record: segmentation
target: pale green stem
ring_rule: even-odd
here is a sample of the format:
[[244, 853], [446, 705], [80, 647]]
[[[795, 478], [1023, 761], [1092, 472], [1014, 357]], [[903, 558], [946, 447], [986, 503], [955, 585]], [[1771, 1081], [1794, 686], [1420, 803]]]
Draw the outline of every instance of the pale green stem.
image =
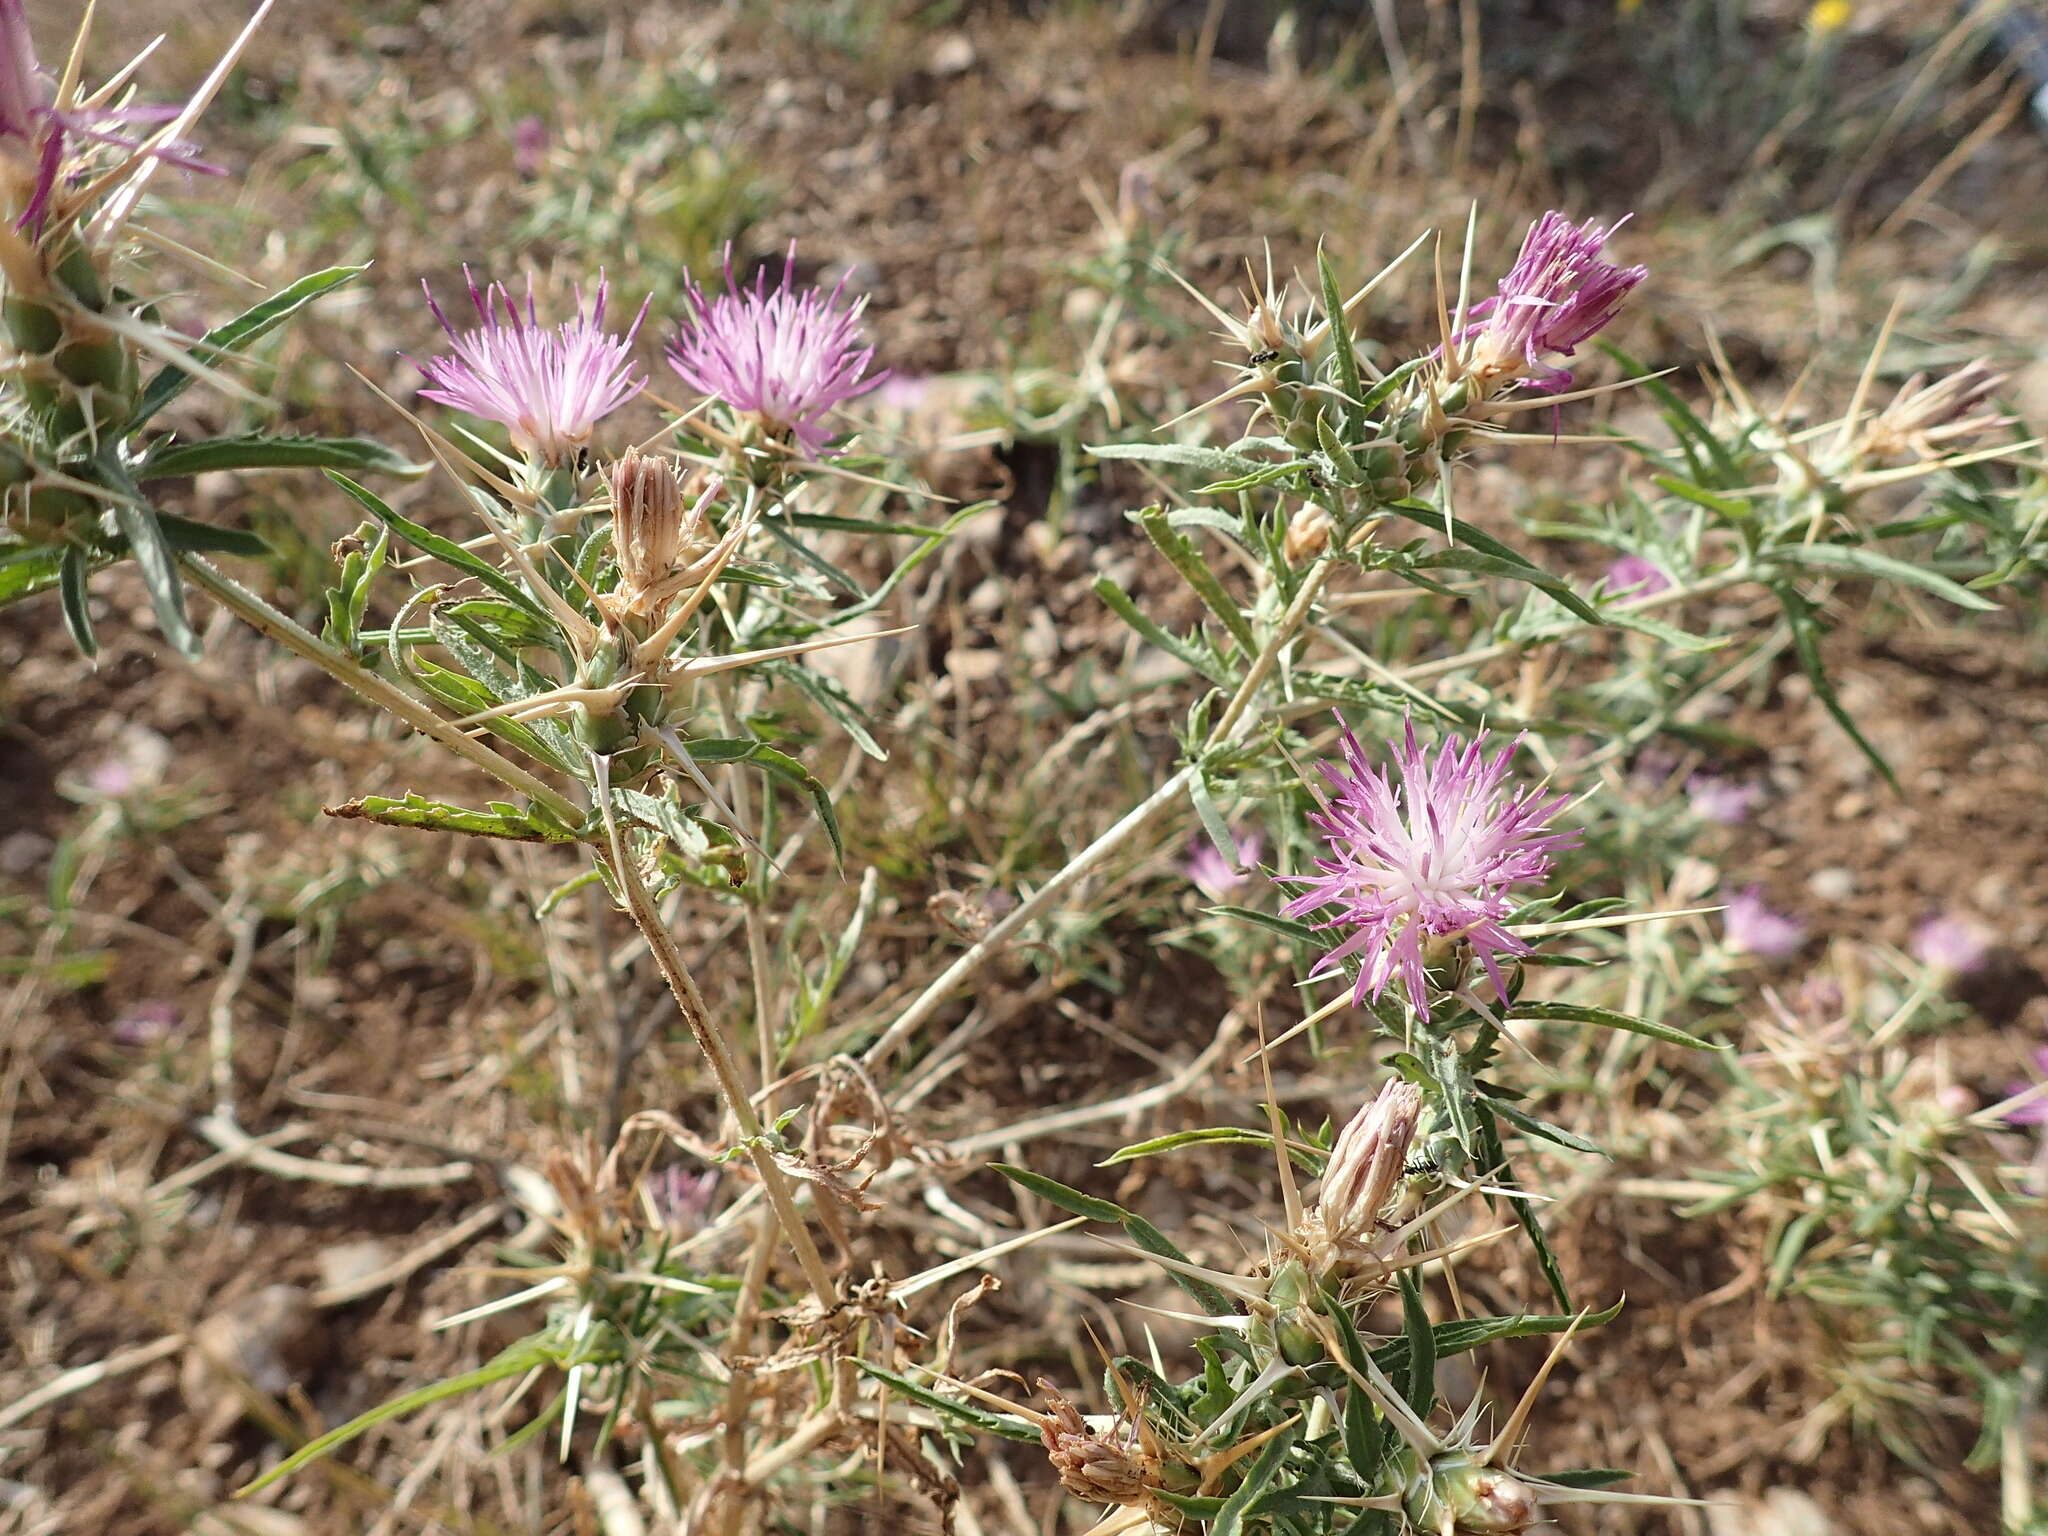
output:
[[242, 585], [194, 555], [184, 555], [180, 561], [197, 586], [239, 618], [286, 649], [317, 666], [361, 696], [527, 798], [568, 827], [581, 826], [585, 814], [573, 802], [522, 767], [440, 717], [423, 703], [346, 653], [324, 641]]
[[745, 1088], [729, 1043], [717, 1024], [623, 844], [605, 786], [600, 786], [599, 800], [609, 844], [609, 862], [629, 912], [644, 937], [696, 1041], [711, 1066], [721, 1092], [731, 1110], [774, 1214], [790, 1241], [813, 1292], [823, 1306], [830, 1310], [839, 1304], [834, 1285], [799, 1211], [789, 1181], [765, 1145], [763, 1128]]

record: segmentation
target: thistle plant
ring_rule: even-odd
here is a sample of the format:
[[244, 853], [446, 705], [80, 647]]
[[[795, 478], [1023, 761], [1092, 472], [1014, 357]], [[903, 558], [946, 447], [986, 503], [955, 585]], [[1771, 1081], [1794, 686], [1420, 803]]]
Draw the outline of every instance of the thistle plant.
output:
[[[1996, 371], [1976, 364], [1871, 409], [1882, 344], [1840, 419], [1815, 427], [1757, 405], [1725, 364], [1706, 416], [1604, 340], [1651, 279], [1623, 258], [1631, 227], [1552, 212], [1498, 241], [1472, 217], [1451, 279], [1434, 232], [1355, 284], [1320, 250], [1306, 299], [1267, 272], [1234, 311], [1187, 285], [1239, 353], [1226, 386], [1194, 411], [1093, 450], [1109, 486], [1137, 462], [1162, 497], [1128, 516], [1163, 561], [1178, 607], [1102, 573], [1093, 592], [1165, 664], [1146, 686], [1173, 700], [1175, 757], [1110, 824], [1003, 910], [966, 905], [919, 980], [843, 1007], [839, 993], [882, 897], [871, 867], [825, 943], [789, 868], [849, 862], [835, 806], [864, 758], [892, 767], [860, 702], [806, 658], [904, 631], [868, 628], [975, 506], [932, 524], [883, 521], [874, 509], [924, 493], [864, 432], [866, 398], [884, 379], [862, 299], [799, 282], [795, 250], [713, 295], [683, 277], [683, 313], [619, 308], [601, 271], [564, 311], [464, 273], [475, 323], [422, 287], [446, 346], [418, 362], [424, 415], [389, 400], [439, 474], [436, 505], [399, 511], [366, 480], [425, 472], [372, 442], [253, 435], [186, 441], [152, 423], [197, 378], [246, 396], [241, 349], [356, 272], [317, 272], [194, 343], [165, 332], [144, 298], [158, 247], [134, 239], [144, 178], [193, 163], [184, 138], [233, 56], [174, 114], [40, 75], [16, 5], [0, 0], [0, 149], [10, 201], [0, 251], [11, 358], [0, 601], [58, 588], [74, 638], [93, 647], [86, 576], [132, 555], [169, 637], [192, 649], [185, 583], [496, 786], [352, 795], [327, 813], [428, 835], [547, 845], [568, 872], [542, 913], [581, 893], [601, 923], [625, 913], [709, 1079], [694, 1103], [623, 1114], [644, 1034], [610, 1038], [614, 1113], [521, 1197], [548, 1237], [509, 1256], [502, 1290], [443, 1324], [541, 1309], [528, 1335], [473, 1371], [424, 1386], [308, 1442], [258, 1480], [284, 1478], [394, 1415], [478, 1391], [571, 1461], [625, 1451], [635, 1499], [666, 1530], [787, 1530], [872, 1477], [896, 1478], [948, 1516], [964, 1445], [978, 1433], [1038, 1446], [1064, 1490], [1107, 1511], [1095, 1530], [1514, 1536], [1568, 1503], [1664, 1504], [1607, 1469], [1537, 1470], [1524, 1444], [1552, 1364], [1620, 1302], [1578, 1297], [1546, 1235], [1534, 1146], [1588, 1158], [1601, 1149], [1535, 1112], [1507, 1054], [1670, 1047], [1693, 1073], [1728, 1055], [1618, 947], [1707, 911], [1616, 896], [1599, 866], [1601, 771], [1669, 734], [1733, 666], [1696, 600], [1752, 587], [1820, 698], [1880, 766], [1828, 680], [1818, 638], [1844, 582], [1901, 585], [1970, 609], [2041, 561], [2040, 525], [2002, 463], [2031, 448], [1993, 404]], [[1126, 1115], [1121, 1098], [939, 1141], [908, 1116], [967, 1043], [956, 1007], [1003, 955], [1058, 973], [1060, 928], [1114, 877], [1134, 885], [1163, 851], [1178, 910], [1206, 901], [1186, 941], [1225, 954], [1240, 1025], [1296, 969], [1303, 1000], [1242, 1062], [1266, 1069], [1293, 1040], [1347, 1076], [1340, 1128], [1292, 1118], [1269, 1086], [1263, 1125], [1206, 1124], [1125, 1145], [1108, 1166], [1256, 1147], [1282, 1216], [1229, 1261], [1202, 1262], [1138, 1210], [1013, 1161], [992, 1165], [1025, 1200], [1075, 1219], [1020, 1227], [905, 1276], [863, 1229], [916, 1175], [933, 1210], [991, 1149]], [[1786, 1092], [1750, 1059], [1757, 1131], [1729, 1188], [1782, 1207], [1781, 1268], [1821, 1297], [1883, 1240], [1915, 1261], [1868, 1284], [2000, 1275], [1996, 1318], [1919, 1337], [1991, 1398], [2014, 1359], [2039, 1382], [2033, 1255], [2001, 1198], [1974, 1187], [1890, 1022], [1854, 1074], [1828, 1059]], [[1047, 1376], [1019, 1391], [1029, 1360], [964, 1359], [955, 1324], [987, 1287], [965, 1278], [1080, 1223], [1181, 1291], [1147, 1357], [1107, 1357], [1101, 1393]], [[262, 546], [156, 509], [151, 482], [210, 469], [318, 467], [364, 519], [337, 547], [318, 631], [200, 556]], [[1643, 480], [1570, 522], [1460, 516], [1461, 466], [1478, 453], [1522, 441], [1605, 445]], [[1105, 222], [1105, 315], [1056, 425], [1123, 424], [1103, 355], [1174, 249], [1136, 178]], [[1490, 1439], [1483, 1394], [1453, 1405], [1437, 1371], [1445, 1357], [1531, 1334], [1560, 1344]], [[1456, 1268], [1505, 1243], [1524, 1244], [1547, 1295], [1493, 1317], [1457, 1305]], [[1586, 401], [1640, 386], [1664, 409], [1668, 444], [1565, 434]], [[1428, 250], [1428, 336], [1370, 338], [1367, 302]], [[1793, 947], [1750, 891], [1726, 902], [1727, 941], [1680, 981], [1719, 987], [1729, 951]], [[753, 997], [706, 992], [680, 933], [725, 918]], [[1590, 580], [1548, 569], [1520, 545], [1547, 532], [1605, 545], [1618, 559]], [[635, 354], [651, 322], [691, 403], [670, 409]], [[215, 1122], [234, 1127], [232, 1057], [219, 1052]], [[931, 1336], [905, 1321], [927, 1292], [953, 1303]], [[1638, 378], [1587, 384], [1602, 349]], [[1222, 1064], [1230, 1023], [1187, 1082]]]

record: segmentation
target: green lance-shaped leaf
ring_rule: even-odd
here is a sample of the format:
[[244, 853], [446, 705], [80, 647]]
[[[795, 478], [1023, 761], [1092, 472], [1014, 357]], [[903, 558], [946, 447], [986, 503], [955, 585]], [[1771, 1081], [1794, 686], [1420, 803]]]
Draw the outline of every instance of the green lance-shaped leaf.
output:
[[[1348, 402], [1360, 402], [1364, 395], [1360, 372], [1350, 337], [1340, 289], [1326, 251], [1319, 245], [1317, 252], [1317, 266], [1328, 330], [1328, 342], [1337, 373], [1337, 382]], [[1357, 405], [1346, 404], [1346, 413], [1357, 409]]]
[[[1269, 1131], [1234, 1127], [1203, 1127], [1167, 1134], [1120, 1148], [1095, 1166], [1106, 1168], [1195, 1146], [1240, 1145], [1272, 1149], [1273, 1137]], [[1288, 1151], [1293, 1161], [1315, 1178], [1321, 1175], [1326, 1159], [1301, 1146], [1289, 1144]]]
[[1770, 589], [1779, 599], [1792, 638], [1796, 658], [1825, 709], [1895, 792], [1902, 789], [1888, 762], [1864, 734], [1848, 712], [1826, 671], [1820, 643], [1822, 631], [1818, 612], [1790, 582], [1771, 582]]
[[1107, 575], [1100, 575], [1093, 584], [1095, 593], [1128, 625], [1142, 637], [1178, 660], [1190, 669], [1220, 687], [1231, 687], [1231, 679], [1226, 669], [1196, 641], [1186, 640], [1169, 632], [1141, 611], [1128, 595]]
[[1175, 530], [1163, 508], [1155, 505], [1138, 512], [1137, 519], [1144, 531], [1248, 655], [1257, 649], [1256, 637], [1238, 605], [1231, 599], [1193, 542]]
[[219, 438], [167, 447], [151, 455], [135, 472], [139, 480], [203, 474], [211, 471], [281, 468], [317, 468], [378, 473], [413, 478], [425, 473], [428, 465], [410, 462], [384, 445], [371, 439], [251, 435]]
[[1402, 1295], [1403, 1339], [1407, 1347], [1403, 1396], [1418, 1416], [1426, 1420], [1434, 1405], [1437, 1357], [1434, 1333], [1424, 1301], [1420, 1277], [1415, 1268], [1401, 1270], [1399, 1281]]
[[[1610, 1322], [1618, 1316], [1624, 1303], [1618, 1301], [1603, 1311], [1585, 1314], [1582, 1320], [1577, 1314], [1528, 1314], [1520, 1316], [1454, 1320], [1434, 1325], [1431, 1344], [1436, 1360], [1471, 1351], [1500, 1340], [1562, 1333], [1577, 1323], [1581, 1330]], [[1406, 1337], [1384, 1343], [1373, 1350], [1373, 1360], [1391, 1379], [1398, 1380], [1409, 1372], [1410, 1344]]]
[[1511, 1019], [1582, 1023], [1631, 1032], [1668, 1043], [1698, 1049], [1718, 1049], [1714, 1044], [1678, 1028], [1614, 1010], [1565, 1002], [1516, 1000], [1508, 1010], [1507, 1017]]
[[[1087, 1195], [1050, 1178], [1014, 1165], [993, 1163], [988, 1166], [1026, 1190], [1067, 1211], [1092, 1220], [1120, 1225], [1137, 1246], [1183, 1266], [1189, 1262], [1184, 1253], [1145, 1219], [1108, 1200]], [[1197, 1277], [1164, 1265], [1175, 1282], [1210, 1316], [1225, 1316], [1236, 1311], [1223, 1292]]]
[[1997, 611], [1999, 605], [1926, 566], [1879, 553], [1861, 546], [1827, 543], [1781, 545], [1762, 552], [1758, 559], [1762, 562], [1858, 576], [1915, 587], [1942, 598], [1956, 606], [1977, 611]]
[[752, 738], [702, 738], [685, 742], [694, 760], [700, 763], [745, 762], [800, 789], [809, 796], [825, 829], [837, 860], [843, 860], [844, 849], [840, 827], [827, 788], [796, 758]]
[[79, 651], [89, 659], [97, 656], [98, 644], [88, 606], [86, 583], [89, 557], [82, 546], [74, 544], [65, 547], [61, 556], [60, 589], [63, 615], [68, 629]]
[[1091, 447], [1087, 451], [1099, 459], [1123, 459], [1166, 464], [1195, 471], [1213, 477], [1258, 476], [1275, 467], [1268, 462], [1232, 452], [1198, 445], [1167, 443], [1116, 443]]
[[540, 1339], [521, 1340], [478, 1369], [437, 1382], [391, 1400], [314, 1439], [241, 1490], [236, 1497], [249, 1496], [389, 1420], [403, 1416], [449, 1398], [459, 1396], [520, 1375], [555, 1361], [555, 1353]]
[[521, 584], [454, 542], [396, 513], [379, 497], [343, 474], [329, 469], [328, 476], [378, 520], [415, 547], [459, 571], [476, 578], [553, 632], [556, 627], [536, 600], [526, 593]]
[[1272, 1485], [1300, 1435], [1301, 1429], [1298, 1421], [1281, 1430], [1259, 1451], [1243, 1481], [1225, 1502], [1209, 1527], [1209, 1536], [1240, 1536], [1247, 1528], [1245, 1523], [1254, 1506]]
[[506, 802], [491, 802], [482, 810], [431, 800], [410, 791], [402, 797], [363, 796], [325, 809], [325, 814], [340, 819], [362, 819], [393, 826], [529, 842], [559, 843], [579, 841], [577, 833], [558, 824], [538, 809], [524, 809]]
[[1533, 1202], [1519, 1197], [1520, 1187], [1508, 1165], [1490, 1102], [1474, 1094], [1473, 1106], [1479, 1125], [1480, 1166], [1488, 1171], [1488, 1182], [1508, 1193], [1498, 1196], [1488, 1195], [1489, 1204], [1496, 1205], [1504, 1201], [1534, 1248], [1540, 1268], [1560, 1308], [1570, 1309], [1572, 1304], [1561, 1268], [1547, 1240]]
[[136, 560], [161, 630], [173, 646], [186, 656], [195, 657], [200, 653], [197, 637], [190, 625], [175, 555], [153, 511], [124, 497], [113, 504], [115, 522]]
[[[238, 349], [268, 333], [318, 297], [341, 286], [367, 270], [367, 265], [333, 267], [303, 277], [205, 336], [190, 349], [200, 361], [211, 364], [230, 359]], [[192, 375], [172, 364], [153, 375], [127, 428], [132, 433], [185, 390], [192, 383]]]
[[[0, 544], [0, 607], [38, 595], [58, 585], [62, 577], [67, 547], [54, 544]], [[107, 563], [103, 558], [95, 562], [94, 568]]]
[[1041, 1437], [1036, 1427], [1018, 1416], [994, 1411], [978, 1405], [943, 1396], [917, 1384], [906, 1377], [859, 1358], [855, 1363], [862, 1372], [916, 1402], [971, 1429], [1021, 1443], [1039, 1443]]

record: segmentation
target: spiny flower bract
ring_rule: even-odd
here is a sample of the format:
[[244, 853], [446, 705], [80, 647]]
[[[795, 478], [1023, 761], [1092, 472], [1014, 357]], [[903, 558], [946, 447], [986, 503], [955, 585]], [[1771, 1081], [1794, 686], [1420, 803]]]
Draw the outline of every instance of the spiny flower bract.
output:
[[794, 246], [785, 259], [781, 281], [771, 288], [765, 267], [748, 290], [735, 279], [727, 251], [727, 292], [712, 298], [686, 277], [686, 294], [694, 315], [668, 347], [669, 364], [690, 387], [722, 401], [737, 414], [756, 417], [771, 435], [792, 437], [807, 455], [818, 456], [831, 436], [824, 420], [834, 408], [883, 382], [887, 373], [867, 374], [875, 349], [862, 343], [861, 319], [866, 299], [842, 306], [844, 279], [828, 293], [795, 284]]
[[1377, 998], [1397, 975], [1420, 1018], [1429, 1018], [1425, 946], [1433, 938], [1469, 943], [1498, 989], [1504, 987], [1497, 957], [1525, 954], [1529, 947], [1501, 924], [1510, 910], [1509, 887], [1540, 881], [1550, 873], [1553, 852], [1578, 844], [1579, 833], [1549, 830], [1548, 822], [1570, 797], [1535, 787], [1510, 791], [1503, 787], [1515, 743], [1486, 758], [1484, 730], [1468, 745], [1455, 736], [1443, 742], [1433, 760], [1420, 748], [1410, 721], [1387, 769], [1373, 768], [1356, 736], [1347, 728], [1342, 733], [1343, 766], [1320, 764], [1335, 797], [1309, 819], [1325, 836], [1331, 856], [1315, 861], [1319, 874], [1279, 877], [1304, 889], [1282, 909], [1291, 918], [1335, 908], [1317, 928], [1346, 935], [1321, 962], [1317, 975], [1332, 974], [1354, 955], [1362, 961], [1353, 1000]]
[[452, 353], [417, 364], [429, 382], [421, 396], [506, 425], [517, 448], [537, 454], [550, 465], [559, 464], [587, 445], [597, 422], [635, 396], [646, 383], [631, 361], [631, 346], [646, 313], [646, 302], [623, 337], [606, 332], [603, 325], [608, 289], [602, 275], [587, 311], [580, 288], [576, 290], [577, 314], [568, 321], [543, 327], [538, 321], [530, 277], [524, 313], [501, 282], [480, 290], [466, 265], [463, 273], [480, 326], [461, 332], [447, 319], [425, 282], [428, 303], [453, 343]]

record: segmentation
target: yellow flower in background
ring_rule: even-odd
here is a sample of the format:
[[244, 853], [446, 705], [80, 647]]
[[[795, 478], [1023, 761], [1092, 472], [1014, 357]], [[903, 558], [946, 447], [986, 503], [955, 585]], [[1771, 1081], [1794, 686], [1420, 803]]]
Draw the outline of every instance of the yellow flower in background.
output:
[[1854, 16], [1854, 6], [1851, 0], [1816, 0], [1808, 14], [1808, 26], [1811, 32], [1818, 36], [1824, 36], [1835, 32], [1846, 26]]

